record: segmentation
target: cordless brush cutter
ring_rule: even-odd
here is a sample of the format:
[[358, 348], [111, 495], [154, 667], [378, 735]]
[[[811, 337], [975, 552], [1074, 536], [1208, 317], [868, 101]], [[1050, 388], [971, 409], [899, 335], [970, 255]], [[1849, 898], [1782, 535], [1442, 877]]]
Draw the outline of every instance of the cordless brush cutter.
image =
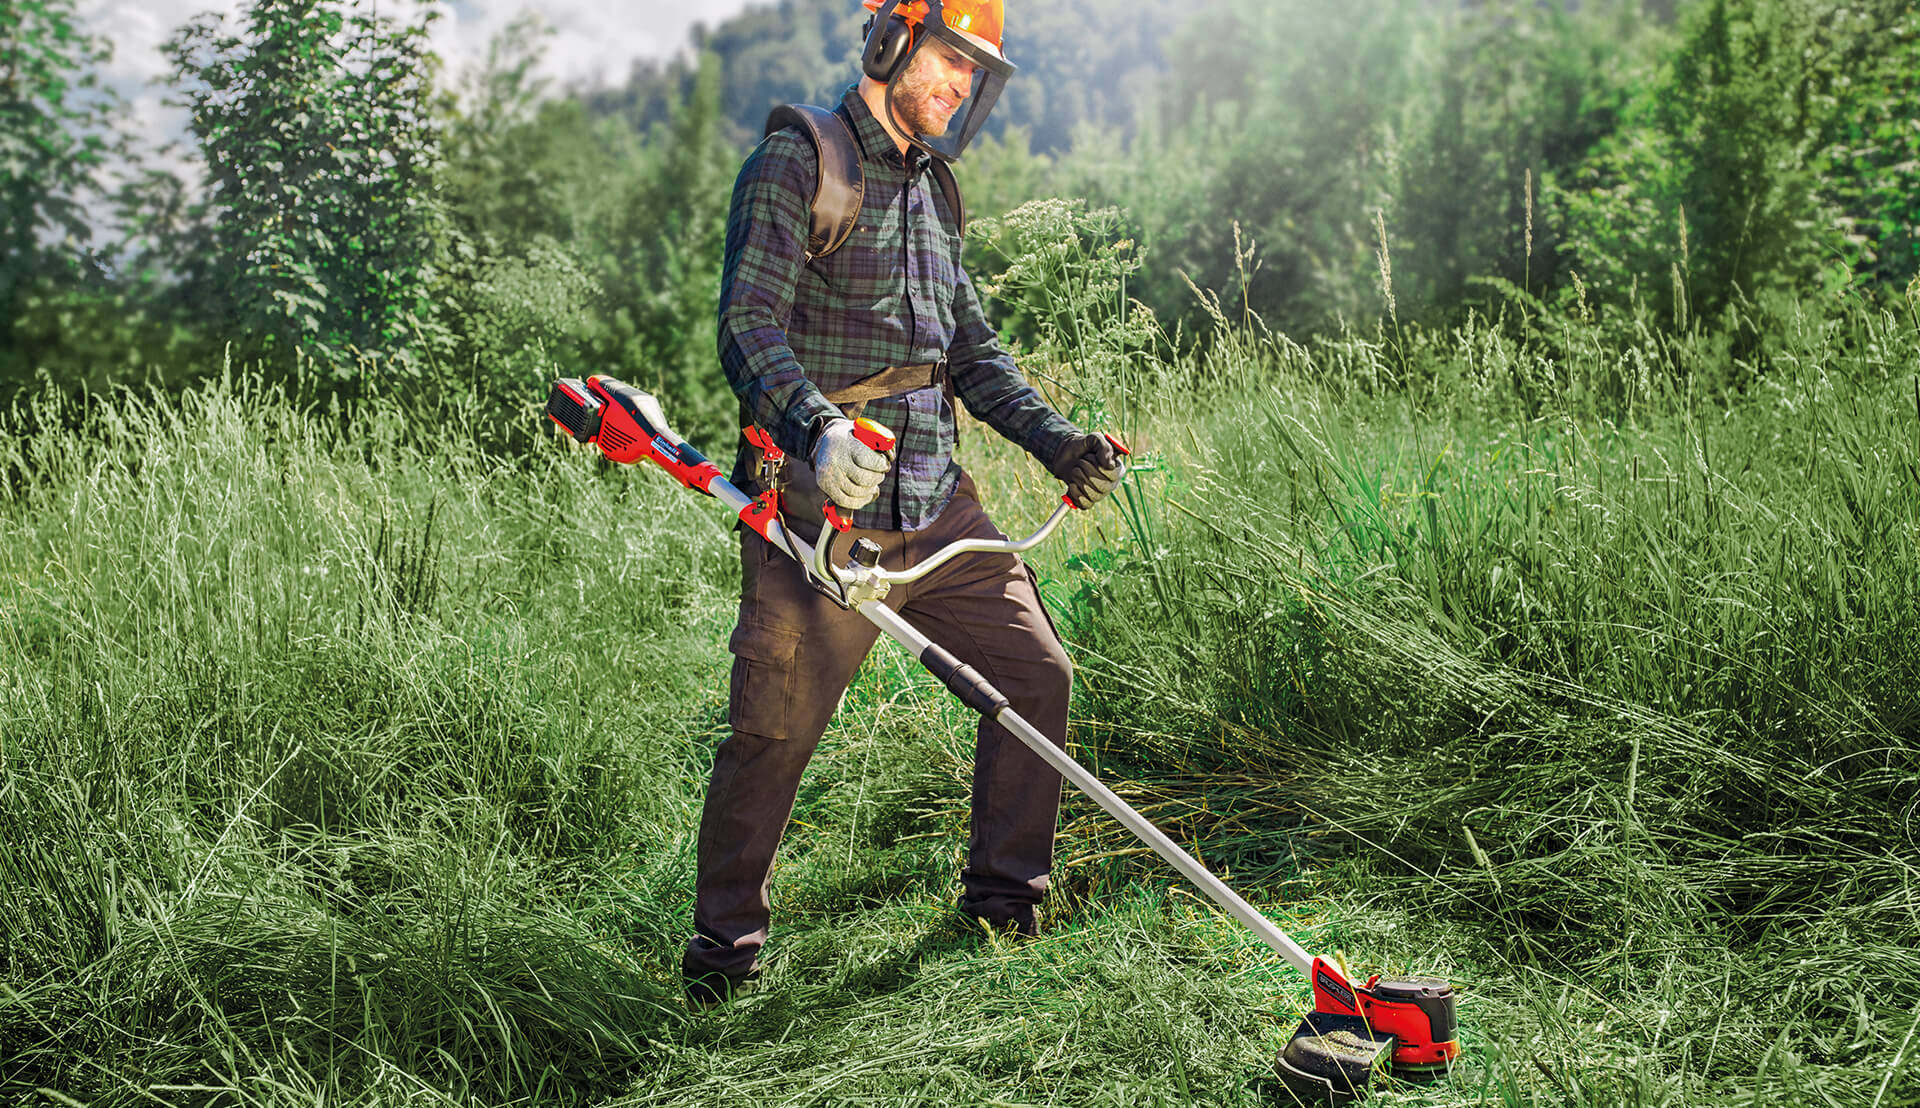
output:
[[[863, 616], [915, 657], [968, 707], [1001, 725], [1193, 882], [1206, 895], [1309, 978], [1314, 1004], [1277, 1059], [1277, 1074], [1296, 1097], [1345, 1101], [1363, 1096], [1381, 1070], [1412, 1079], [1430, 1079], [1443, 1073], [1458, 1053], [1454, 991], [1446, 981], [1434, 977], [1376, 975], [1357, 986], [1328, 959], [1313, 956], [1011, 709], [1008, 700], [985, 679], [880, 602], [893, 584], [917, 580], [954, 557], [967, 552], [1018, 553], [1036, 546], [1056, 528], [1072, 506], [1065, 500], [1033, 535], [1019, 541], [961, 540], [902, 572], [878, 568], [879, 548], [867, 539], [856, 540], [843, 563], [834, 552], [835, 539], [848, 528], [829, 504], [817, 545], [808, 543], [784, 524], [777, 489], [750, 498], [722, 476], [719, 468], [671, 431], [653, 396], [606, 376], [557, 380], [547, 401], [547, 415], [579, 442], [594, 444], [612, 461], [627, 463], [650, 459], [686, 486], [719, 499], [756, 533], [797, 560], [821, 590]], [[894, 446], [890, 433], [869, 421], [860, 421], [855, 433], [882, 453]], [[750, 427], [745, 434], [777, 464], [781, 454], [764, 432]]]

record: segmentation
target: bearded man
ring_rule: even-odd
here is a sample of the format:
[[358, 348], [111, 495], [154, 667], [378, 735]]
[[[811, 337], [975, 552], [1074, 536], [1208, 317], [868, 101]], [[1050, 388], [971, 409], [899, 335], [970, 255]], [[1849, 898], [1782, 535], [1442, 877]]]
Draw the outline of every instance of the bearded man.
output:
[[[728, 222], [719, 315], [719, 353], [744, 417], [792, 459], [780, 470], [787, 525], [812, 541], [825, 507], [850, 514], [851, 537], [875, 541], [886, 569], [903, 569], [958, 538], [1004, 538], [982, 512], [972, 480], [953, 459], [955, 403], [1041, 461], [1083, 509], [1107, 493], [1119, 478], [1119, 459], [1110, 439], [1079, 430], [1046, 403], [1002, 349], [961, 262], [961, 212], [943, 164], [938, 188], [928, 188], [930, 159], [952, 162], [976, 132], [1012, 69], [1001, 53], [1002, 0], [864, 0], [870, 13], [860, 77], [834, 113], [850, 135], [864, 189], [837, 248], [810, 237], [826, 147], [797, 127], [772, 132], [746, 159], [735, 184]], [[729, 693], [730, 736], [717, 747], [699, 834], [693, 934], [682, 961], [688, 996], [696, 1005], [722, 1001], [755, 981], [770, 925], [770, 868], [805, 766], [852, 677], [879, 634], [872, 624], [811, 587], [803, 568], [742, 528], [742, 588]], [[1059, 746], [1065, 742], [1071, 669], [1027, 567], [1016, 557], [974, 556], [954, 560], [918, 582], [895, 586], [885, 601], [1005, 693], [1015, 710]], [[1037, 935], [1036, 907], [1047, 889], [1061, 784], [1058, 774], [1002, 727], [983, 719], [977, 733], [968, 847], [958, 907], [964, 915], [1022, 936]], [[752, 496], [770, 479], [761, 450], [743, 443], [731, 480]], [[894, 433], [896, 450], [879, 453], [854, 433], [861, 413]]]

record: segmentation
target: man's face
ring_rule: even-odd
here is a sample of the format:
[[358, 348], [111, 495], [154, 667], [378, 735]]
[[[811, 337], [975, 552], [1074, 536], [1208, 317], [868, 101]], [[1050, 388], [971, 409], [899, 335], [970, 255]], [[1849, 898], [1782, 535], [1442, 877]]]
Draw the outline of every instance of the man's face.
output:
[[916, 51], [907, 71], [895, 81], [892, 103], [899, 120], [911, 134], [937, 138], [945, 134], [951, 117], [971, 92], [974, 66], [958, 53], [937, 39], [931, 39]]

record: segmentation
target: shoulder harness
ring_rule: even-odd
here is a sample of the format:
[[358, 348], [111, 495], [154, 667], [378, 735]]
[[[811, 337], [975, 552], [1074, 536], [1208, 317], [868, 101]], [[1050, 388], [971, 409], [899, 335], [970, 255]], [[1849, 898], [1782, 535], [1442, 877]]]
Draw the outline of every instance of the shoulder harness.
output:
[[[766, 121], [763, 137], [794, 126], [812, 142], [817, 154], [819, 171], [811, 204], [811, 221], [807, 250], [810, 260], [831, 254], [843, 244], [856, 223], [864, 197], [865, 183], [857, 140], [845, 121], [835, 112], [813, 105], [791, 104], [774, 107]], [[931, 173], [956, 220], [958, 233], [965, 234], [966, 216], [963, 200], [951, 166], [936, 158], [929, 161]]]

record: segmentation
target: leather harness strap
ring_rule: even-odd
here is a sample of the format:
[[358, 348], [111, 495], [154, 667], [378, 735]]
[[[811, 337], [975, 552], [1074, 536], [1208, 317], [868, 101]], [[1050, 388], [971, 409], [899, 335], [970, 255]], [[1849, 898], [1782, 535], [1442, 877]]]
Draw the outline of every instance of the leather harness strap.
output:
[[[810, 224], [806, 251], [810, 261], [834, 253], [846, 240], [857, 222], [866, 189], [858, 142], [844, 119], [834, 112], [812, 105], [788, 104], [773, 108], [763, 130], [767, 136], [792, 126], [810, 139], [817, 153], [819, 170], [809, 208]], [[944, 355], [938, 362], [887, 368], [840, 389], [822, 392], [827, 400], [841, 407], [849, 418], [858, 418], [868, 402], [929, 387], [942, 387], [950, 405], [956, 401], [954, 388]], [[951, 167], [935, 158], [927, 164], [945, 199], [960, 234], [965, 234], [966, 218], [964, 204]]]
[[875, 374], [839, 389], [822, 391], [828, 401], [840, 406], [850, 418], [857, 418], [867, 402], [929, 387], [943, 388], [950, 404], [954, 398], [954, 389], [945, 357], [936, 362], [886, 368]]
[[[809, 209], [810, 224], [806, 251], [810, 260], [825, 257], [841, 247], [856, 224], [864, 198], [865, 182], [857, 140], [844, 119], [832, 111], [812, 105], [786, 104], [771, 109], [763, 131], [767, 137], [792, 126], [809, 138], [818, 156], [819, 171]], [[928, 170], [945, 199], [959, 235], [965, 235], [967, 224], [965, 204], [951, 166], [937, 158], [928, 160]]]
[[808, 105], [789, 104], [773, 108], [764, 127], [766, 136], [788, 127], [797, 127], [810, 138], [819, 158], [819, 170], [810, 204], [810, 228], [806, 249], [810, 259], [824, 256], [838, 249], [853, 229], [862, 206], [866, 182], [859, 161], [859, 150], [844, 122], [830, 111]]

